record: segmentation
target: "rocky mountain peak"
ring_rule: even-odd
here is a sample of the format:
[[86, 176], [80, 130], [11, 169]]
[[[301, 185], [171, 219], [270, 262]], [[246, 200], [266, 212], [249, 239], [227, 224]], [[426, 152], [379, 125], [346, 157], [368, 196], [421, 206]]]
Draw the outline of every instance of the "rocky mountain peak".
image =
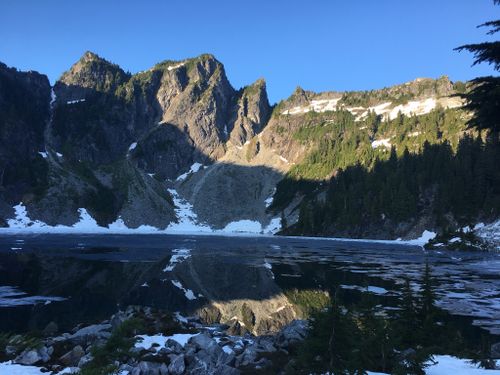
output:
[[130, 75], [124, 72], [119, 66], [108, 61], [100, 57], [93, 52], [87, 51], [82, 56], [69, 70], [63, 73], [57, 84], [58, 88], [62, 86], [75, 86], [79, 88], [83, 88], [107, 92], [114, 91], [117, 86], [129, 80]]

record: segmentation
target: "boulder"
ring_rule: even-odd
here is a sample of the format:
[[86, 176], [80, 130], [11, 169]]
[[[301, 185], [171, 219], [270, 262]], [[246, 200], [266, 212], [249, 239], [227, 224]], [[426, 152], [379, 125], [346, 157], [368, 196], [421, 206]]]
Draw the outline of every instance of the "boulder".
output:
[[27, 349], [20, 354], [14, 361], [14, 363], [25, 365], [31, 365], [48, 362], [50, 360], [50, 356], [48, 348], [44, 346], [40, 346], [42, 347], [31, 349]]
[[276, 343], [281, 347], [287, 347], [291, 345], [294, 345], [302, 341], [306, 337], [309, 327], [307, 321], [303, 320], [295, 320], [281, 330], [276, 339]]
[[183, 354], [179, 354], [181, 355], [171, 355], [169, 356], [170, 360], [170, 363], [168, 367], [169, 374], [178, 375], [179, 375], [183, 374], [186, 368], [185, 363], [185, 359]]
[[80, 345], [77, 345], [71, 350], [62, 356], [60, 358], [61, 363], [68, 367], [77, 366], [79, 363], [81, 358], [85, 355], [85, 351], [83, 349]]
[[145, 361], [140, 361], [138, 366], [133, 369], [130, 374], [133, 375], [168, 375], [168, 368], [166, 364], [162, 363], [153, 362]]

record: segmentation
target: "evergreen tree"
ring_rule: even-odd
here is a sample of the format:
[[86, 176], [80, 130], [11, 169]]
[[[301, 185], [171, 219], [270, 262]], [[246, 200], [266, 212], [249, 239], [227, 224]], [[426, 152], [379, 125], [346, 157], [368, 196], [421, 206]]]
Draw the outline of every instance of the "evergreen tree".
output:
[[[474, 117], [470, 120], [469, 125], [481, 128], [488, 128], [496, 131], [500, 131], [500, 77], [488, 76], [486, 77], [479, 77], [471, 81], [473, 86], [469, 92], [461, 95], [468, 101], [467, 108], [474, 112]], [[500, 71], [500, 41], [494, 41], [475, 44], [466, 44], [455, 49], [461, 51], [466, 50], [473, 53], [475, 59], [473, 65], [483, 63], [487, 63], [493, 66], [495, 70]], [[485, 23], [479, 26], [491, 27], [489, 34], [494, 34], [500, 31], [500, 20], [496, 20]], [[500, 0], [494, 0], [495, 4], [500, 5]]]
[[436, 321], [437, 317], [437, 310], [435, 304], [436, 299], [435, 290], [435, 283], [432, 276], [430, 267], [428, 262], [426, 262], [425, 268], [422, 279], [422, 284], [420, 294], [419, 320], [421, 325], [422, 335], [422, 343], [426, 346], [430, 346], [436, 343], [438, 339], [439, 328]]

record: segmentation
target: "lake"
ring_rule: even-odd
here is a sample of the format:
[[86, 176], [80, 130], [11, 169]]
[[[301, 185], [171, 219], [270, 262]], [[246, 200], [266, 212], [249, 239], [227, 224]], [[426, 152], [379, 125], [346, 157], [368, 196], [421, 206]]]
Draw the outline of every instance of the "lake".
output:
[[485, 330], [494, 335], [500, 335], [500, 253], [425, 251], [420, 247], [392, 243], [280, 237], [238, 237], [171, 235], [32, 235], [6, 235], [0, 238], [0, 331], [17, 332], [42, 329], [53, 320], [63, 329], [68, 329], [79, 323], [93, 323], [107, 318], [119, 309], [129, 305], [145, 305], [161, 308], [184, 315], [193, 314], [211, 301], [229, 310], [233, 301], [252, 301], [253, 306], [266, 303], [263, 314], [272, 307], [278, 314], [283, 294], [291, 290], [331, 291], [336, 287], [344, 290], [348, 297], [354, 300], [368, 294], [383, 308], [389, 310], [396, 306], [404, 278], [409, 278], [416, 292], [426, 261], [430, 264], [437, 283], [438, 305], [473, 330]]

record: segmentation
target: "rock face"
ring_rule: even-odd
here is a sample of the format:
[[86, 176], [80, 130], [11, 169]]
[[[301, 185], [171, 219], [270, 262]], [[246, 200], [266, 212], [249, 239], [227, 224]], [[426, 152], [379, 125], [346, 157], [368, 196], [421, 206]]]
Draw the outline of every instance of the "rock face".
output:
[[45, 151], [44, 131], [49, 120], [50, 85], [46, 76], [33, 72], [21, 72], [0, 63], [0, 226], [5, 224], [5, 218], [13, 216], [12, 202], [36, 200], [46, 190], [48, 166], [47, 162], [39, 152]]
[[[381, 90], [366, 92], [336, 92], [314, 93], [298, 87], [290, 97], [273, 108], [269, 103], [264, 79], [236, 91], [228, 81], [223, 65], [210, 54], [180, 61], [164, 61], [147, 70], [133, 75], [91, 52], [86, 52], [51, 88], [46, 76], [33, 72], [19, 72], [0, 63], [0, 226], [6, 226], [15, 215], [12, 207], [22, 201], [30, 219], [53, 225], [72, 225], [79, 221], [82, 208], [103, 227], [120, 219], [131, 229], [147, 224], [162, 229], [179, 219], [172, 196], [166, 188], [173, 188], [192, 206], [200, 221], [218, 230], [239, 219], [257, 221], [264, 228], [274, 219], [283, 214], [291, 225], [296, 219], [301, 197], [297, 197], [281, 212], [267, 210], [276, 185], [293, 165], [301, 162], [316, 145], [297, 139], [296, 132], [303, 127], [314, 126], [331, 121], [329, 114], [341, 106], [360, 118], [373, 109], [388, 117], [408, 100], [423, 101], [408, 107], [427, 110], [431, 104], [454, 107], [460, 104], [447, 97], [454, 92], [454, 85], [445, 77], [435, 80], [423, 79]], [[197, 173], [189, 173], [192, 165], [204, 165]], [[177, 179], [188, 173], [188, 178]]]

